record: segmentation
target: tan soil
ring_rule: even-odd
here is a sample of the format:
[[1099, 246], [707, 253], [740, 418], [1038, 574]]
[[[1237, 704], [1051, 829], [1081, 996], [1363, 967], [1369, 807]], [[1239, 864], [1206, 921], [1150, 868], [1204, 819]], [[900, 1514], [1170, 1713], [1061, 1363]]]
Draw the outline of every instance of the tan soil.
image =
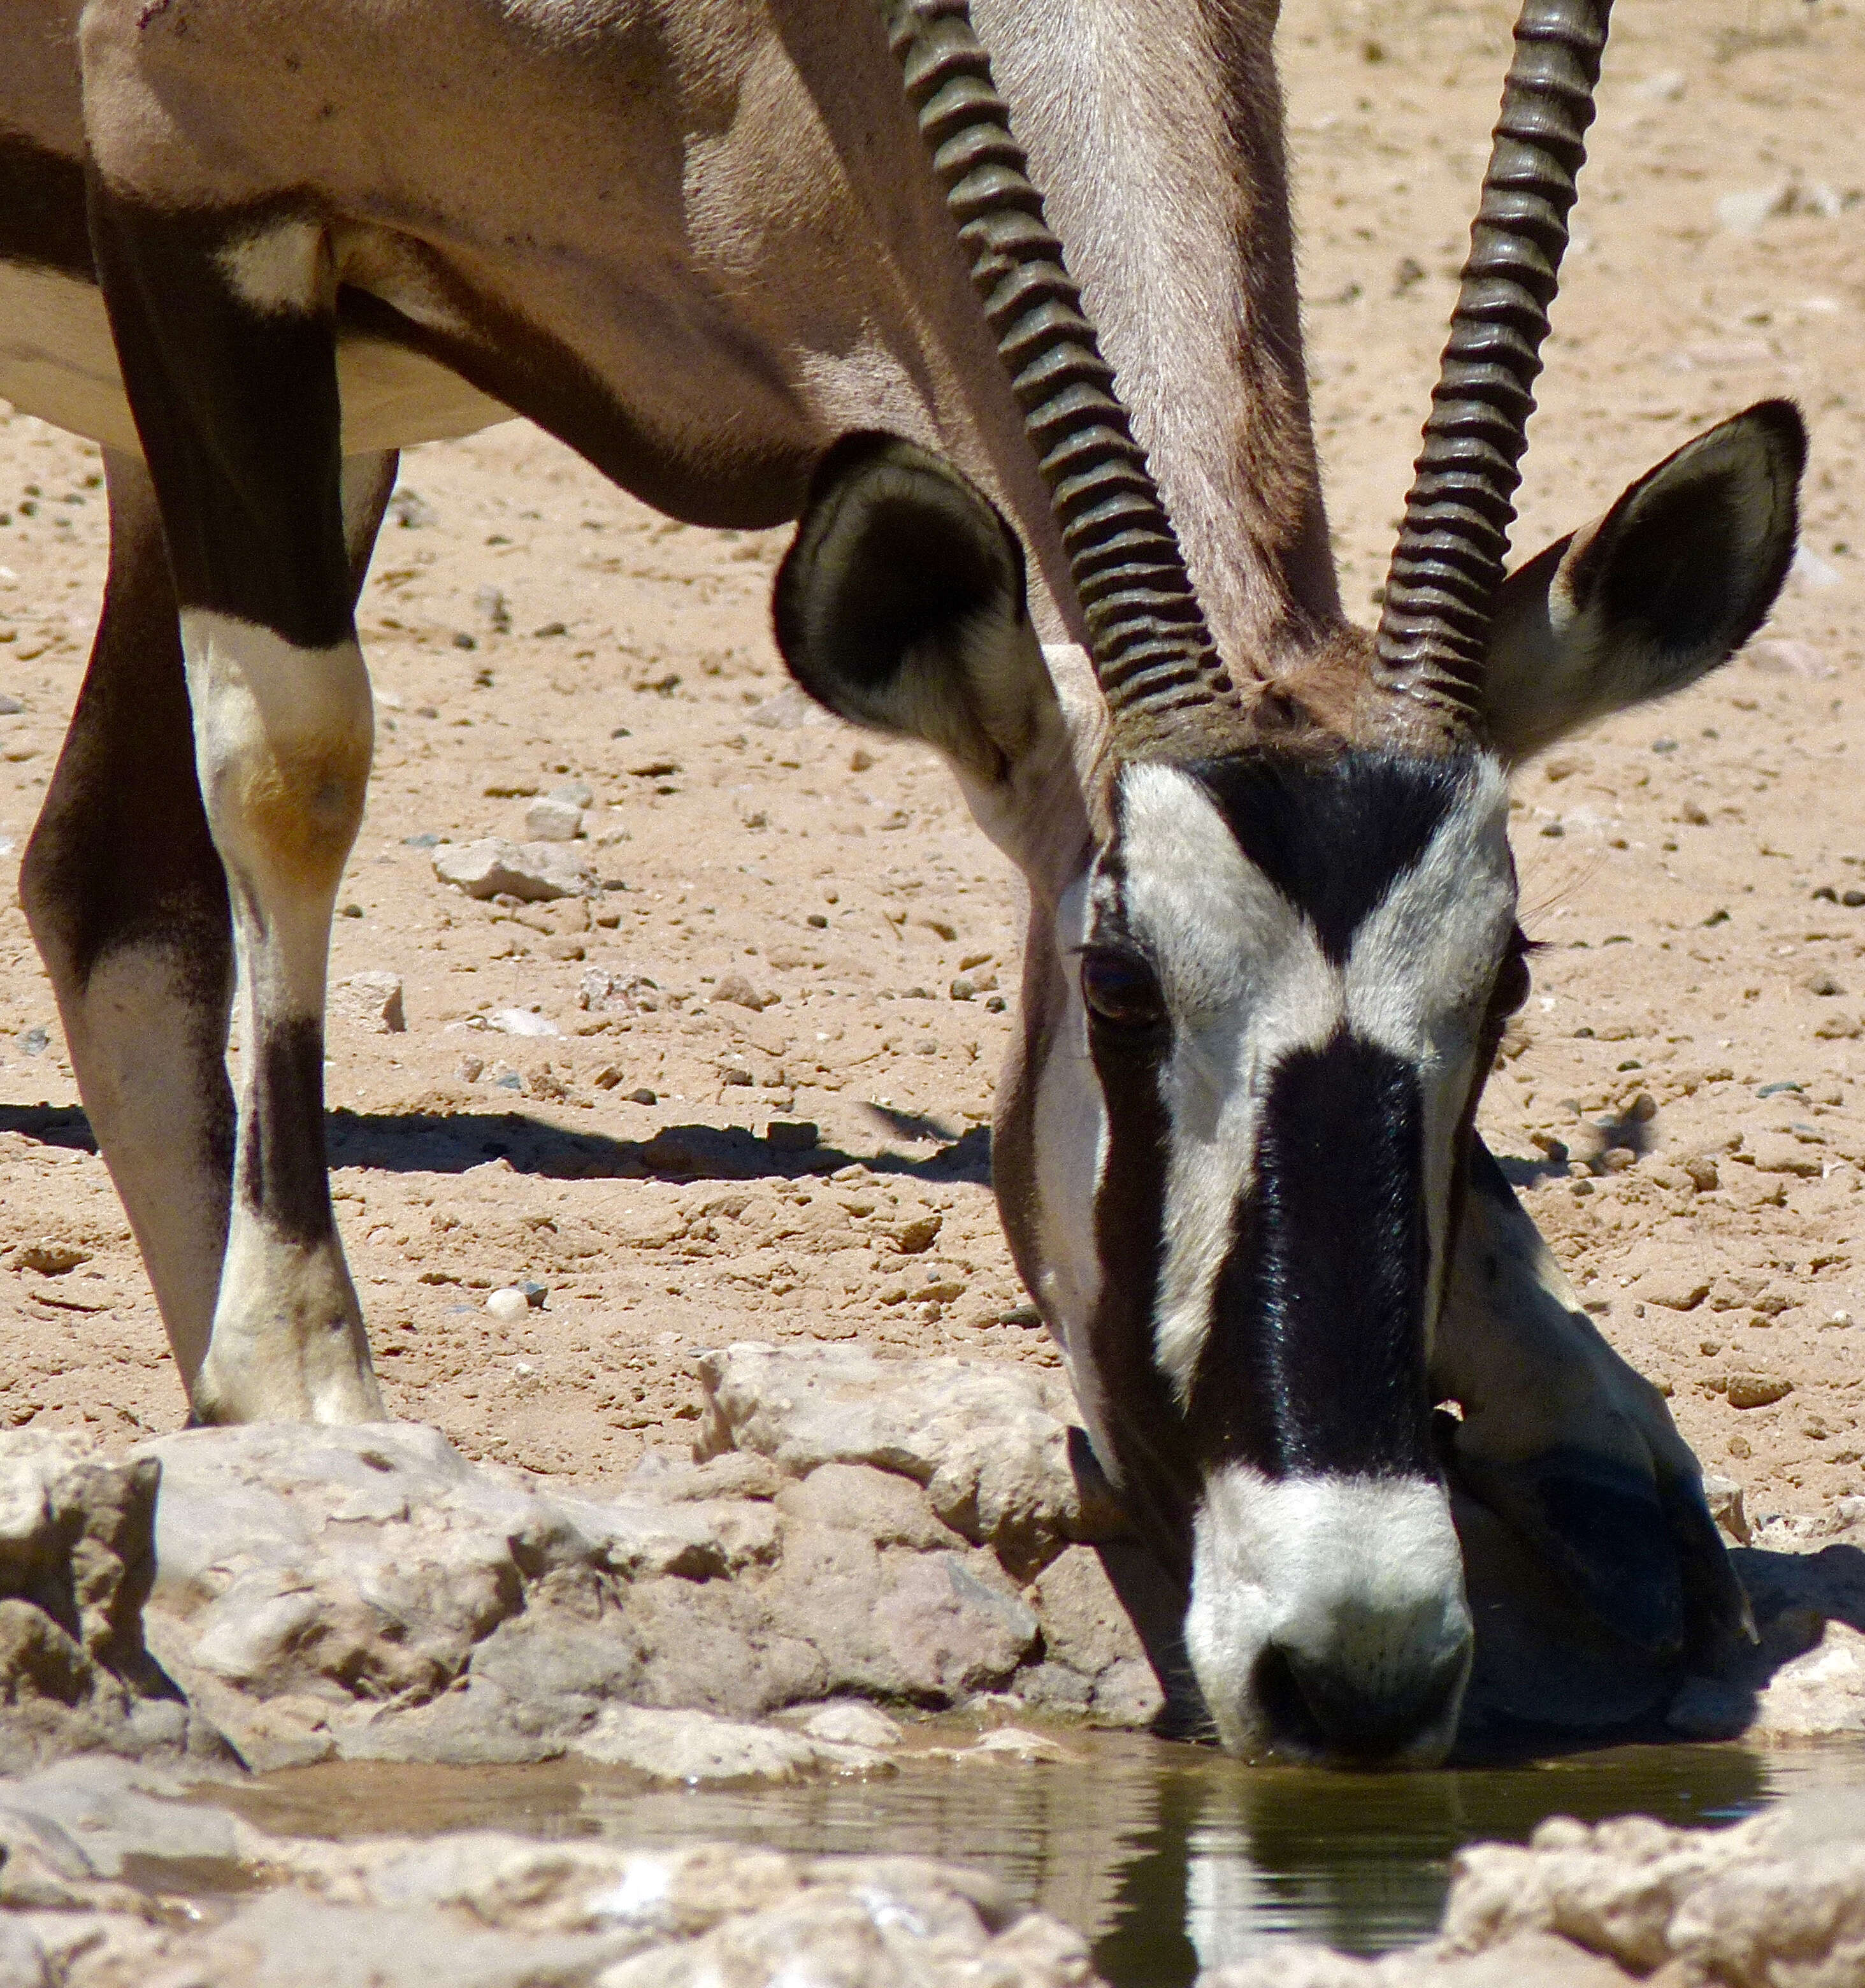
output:
[[[580, 1476], [613, 1472], [696, 1412], [692, 1350], [736, 1337], [860, 1337], [883, 1347], [1053, 1360], [1011, 1272], [985, 1182], [984, 1126], [1012, 1016], [989, 1009], [990, 975], [1014, 992], [1019, 892], [927, 754], [816, 722], [770, 728], [753, 715], [783, 682], [765, 627], [767, 586], [784, 538], [682, 529], [624, 500], [561, 448], [519, 424], [405, 460], [433, 522], [385, 529], [361, 614], [381, 702], [377, 780], [336, 923], [334, 976], [385, 969], [406, 981], [406, 1033], [333, 1024], [338, 1208], [394, 1412], [435, 1422], [466, 1451]], [[1482, 1119], [1589, 1305], [1634, 1361], [1667, 1381], [1685, 1434], [1765, 1508], [1806, 1510], [1863, 1485], [1865, 911], [1815, 893], [1865, 888], [1862, 698], [1860, 343], [1865, 258], [1856, 107], [1865, 100], [1865, 27], [1830, 0], [1623, 0], [1529, 465], [1520, 543], [1527, 550], [1601, 509], [1628, 478], [1705, 424], [1765, 394], [1795, 394], [1814, 430], [1806, 543], [1819, 557], [1750, 654], [1691, 695], [1576, 741], [1519, 777], [1516, 836], [1538, 983]], [[86, 655], [105, 557], [96, 453], [22, 417], [0, 420], [0, 682], [28, 708], [1, 722], [0, 1245], [63, 1241], [86, 1254], [66, 1272], [0, 1268], [0, 1422], [95, 1426], [120, 1439], [177, 1425], [184, 1407], [146, 1284], [102, 1163], [88, 1151], [52, 1002], [12, 885]], [[1349, 601], [1366, 614], [1405, 483], [1495, 102], [1511, 9], [1292, 1], [1283, 33], [1318, 417]], [[586, 906], [479, 906], [438, 883], [417, 833], [519, 835], [526, 794], [574, 775], [596, 790], [592, 861], [619, 889]], [[639, 970], [658, 984], [658, 1007], [629, 1019], [579, 1008], [590, 967]], [[1718, 196], [1798, 175], [1797, 209], [1745, 235], [1717, 225]], [[485, 1292], [519, 1276], [549, 1286], [549, 1307], [509, 1327], [485, 1314]], [[1596, 1160], [1616, 1135], [1640, 1155], [1581, 1179], [1545, 1161], [1538, 1140]], [[823, 1151], [789, 1154], [754, 1140], [773, 1118], [816, 1122]], [[556, 1022], [559, 1037], [521, 1040], [471, 1025], [515, 1006]], [[728, 974], [777, 999], [759, 1013], [713, 996]]]

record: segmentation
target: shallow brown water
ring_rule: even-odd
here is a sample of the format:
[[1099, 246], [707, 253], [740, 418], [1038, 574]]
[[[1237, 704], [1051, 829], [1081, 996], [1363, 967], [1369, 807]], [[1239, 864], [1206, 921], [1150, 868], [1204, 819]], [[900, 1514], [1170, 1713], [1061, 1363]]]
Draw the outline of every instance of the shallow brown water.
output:
[[897, 1777], [752, 1790], [653, 1790], [623, 1773], [583, 1766], [461, 1769], [333, 1765], [270, 1777], [234, 1792], [214, 1790], [255, 1823], [282, 1833], [333, 1837], [495, 1827], [544, 1837], [593, 1835], [650, 1848], [693, 1838], [732, 1838], [804, 1854], [884, 1851], [939, 1857], [988, 1868], [1016, 1894], [1087, 1931], [1100, 1969], [1116, 1988], [1180, 1988], [1198, 1972], [1284, 1939], [1307, 1939], [1368, 1954], [1419, 1941], [1436, 1928], [1454, 1850], [1478, 1838], [1524, 1839], [1544, 1817], [1563, 1813], [1591, 1821], [1634, 1810], [1678, 1824], [1730, 1823], [1786, 1795], [1865, 1777], [1865, 1745], [1829, 1745], [1764, 1753], [1733, 1746], [1626, 1747], [1523, 1767], [1380, 1776], [1247, 1767], [1206, 1750], [1134, 1736], [1069, 1733], [1066, 1763], [906, 1760]]

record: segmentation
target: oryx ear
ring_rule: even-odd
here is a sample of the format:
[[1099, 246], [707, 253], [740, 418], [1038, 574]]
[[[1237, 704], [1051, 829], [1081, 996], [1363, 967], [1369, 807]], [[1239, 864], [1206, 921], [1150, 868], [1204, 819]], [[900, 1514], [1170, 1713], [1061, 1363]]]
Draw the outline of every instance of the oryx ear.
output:
[[963, 476], [933, 454], [895, 437], [863, 432], [838, 441], [818, 464], [795, 541], [776, 577], [774, 607], [777, 643], [799, 684], [829, 709], [859, 724], [924, 740], [972, 781], [998, 784], [1050, 724], [1057, 702], [1025, 605], [1023, 550], [1014, 530]]
[[1807, 454], [1805, 426], [1791, 402], [1764, 401], [1693, 440], [1632, 485], [1602, 519], [1549, 547], [1508, 579], [1498, 604], [1483, 699], [1492, 739], [1505, 759], [1517, 762], [1577, 727], [1648, 699], [1683, 688], [1721, 664], [1759, 627], [1784, 581], [1796, 549], [1798, 485]]

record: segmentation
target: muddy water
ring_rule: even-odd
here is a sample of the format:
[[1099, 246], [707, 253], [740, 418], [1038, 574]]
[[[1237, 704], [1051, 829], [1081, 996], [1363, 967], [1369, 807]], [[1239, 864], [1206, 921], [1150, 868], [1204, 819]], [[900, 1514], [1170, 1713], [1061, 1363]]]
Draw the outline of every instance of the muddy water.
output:
[[[1436, 1927], [1455, 1848], [1475, 1838], [1524, 1839], [1543, 1817], [1564, 1813], [1591, 1821], [1633, 1810], [1689, 1825], [1732, 1822], [1785, 1795], [1865, 1777], [1865, 1744], [1760, 1753], [1728, 1746], [1625, 1748], [1522, 1767], [1391, 1776], [1248, 1768], [1201, 1749], [1130, 1736], [1062, 1734], [1067, 1760], [1039, 1764], [906, 1756], [893, 1777], [744, 1791], [647, 1790], [623, 1775], [585, 1767], [457, 1769], [348, 1766], [311, 1768], [213, 1793], [259, 1825], [286, 1834], [335, 1837], [494, 1827], [545, 1837], [590, 1835], [651, 1848], [700, 1838], [740, 1839], [797, 1852], [911, 1852], [986, 1866], [1019, 1895], [1089, 1932], [1102, 1973], [1118, 1988], [1180, 1988], [1199, 1971], [1295, 1938], [1369, 1954], [1420, 1940]], [[971, 1736], [948, 1725], [915, 1737], [949, 1745]]]

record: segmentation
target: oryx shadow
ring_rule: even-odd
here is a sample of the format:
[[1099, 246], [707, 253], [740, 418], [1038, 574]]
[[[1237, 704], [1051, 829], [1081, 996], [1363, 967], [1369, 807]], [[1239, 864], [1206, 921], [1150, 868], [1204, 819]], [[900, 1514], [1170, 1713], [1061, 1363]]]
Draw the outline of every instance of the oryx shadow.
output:
[[875, 1148], [860, 1151], [833, 1144], [793, 1145], [755, 1134], [748, 1127], [680, 1124], [664, 1125], [644, 1141], [620, 1138], [601, 1132], [572, 1130], [525, 1111], [365, 1113], [338, 1109], [326, 1116], [327, 1148], [331, 1166], [390, 1172], [457, 1173], [502, 1159], [515, 1172], [559, 1179], [657, 1178], [679, 1182], [804, 1178], [826, 1175], [857, 1163], [873, 1173], [932, 1182], [989, 1182], [991, 1164], [990, 1131], [982, 1126], [946, 1141], [924, 1158]]

